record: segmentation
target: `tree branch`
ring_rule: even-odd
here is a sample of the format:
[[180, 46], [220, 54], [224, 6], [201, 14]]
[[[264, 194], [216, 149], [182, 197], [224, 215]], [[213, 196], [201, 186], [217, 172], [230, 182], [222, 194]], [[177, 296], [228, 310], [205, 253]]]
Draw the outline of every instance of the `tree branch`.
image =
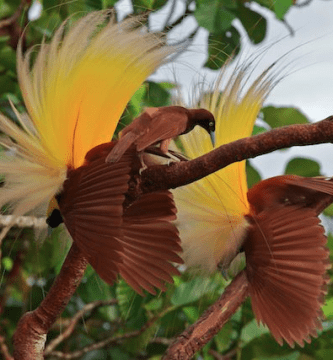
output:
[[65, 308], [73, 294], [76, 290], [86, 269], [87, 261], [74, 243], [68, 254], [60, 272], [48, 294], [37, 309], [31, 312], [26, 313], [20, 320], [13, 338], [14, 348], [14, 356], [15, 360], [43, 360], [43, 351], [45, 344], [47, 334], [50, 328], [56, 319]]
[[200, 179], [229, 165], [236, 162], [266, 154], [276, 150], [296, 146], [304, 146], [325, 143], [329, 143], [333, 141], [333, 116], [329, 117], [316, 123], [301, 125], [293, 125], [277, 128], [262, 134], [242, 139], [223, 145], [207, 154], [190, 161], [185, 161], [177, 163], [172, 163], [171, 166], [161, 165], [149, 167], [141, 173], [141, 191], [148, 192], [175, 188], [186, 185]]
[[169, 348], [162, 359], [165, 360], [184, 360], [191, 359], [194, 354], [200, 350], [215, 336], [243, 302], [248, 295], [248, 281], [244, 270], [239, 274], [237, 275], [231, 283], [225, 290], [219, 300], [214, 303], [211, 307], [207, 309], [198, 321], [183, 332]]

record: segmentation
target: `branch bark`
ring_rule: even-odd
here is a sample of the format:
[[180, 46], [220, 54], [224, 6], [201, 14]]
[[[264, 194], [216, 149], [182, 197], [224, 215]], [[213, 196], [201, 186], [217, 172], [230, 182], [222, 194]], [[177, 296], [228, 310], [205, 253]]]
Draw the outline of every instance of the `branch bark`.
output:
[[185, 330], [168, 349], [162, 360], [187, 360], [192, 358], [194, 354], [200, 350], [215, 336], [243, 302], [248, 295], [248, 282], [244, 269], [231, 283], [225, 290], [220, 299], [209, 308], [205, 312], [197, 322]]
[[148, 192], [174, 188], [192, 183], [233, 163], [252, 158], [280, 149], [296, 146], [302, 146], [333, 142], [333, 115], [323, 120], [312, 124], [298, 125], [293, 125], [277, 128], [262, 134], [242, 139], [223, 145], [207, 154], [190, 161], [174, 163], [170, 166], [161, 165], [149, 167], [141, 173], [141, 188], [143, 192]]
[[65, 308], [80, 283], [87, 265], [87, 261], [75, 244], [73, 244], [62, 267], [61, 271], [49, 292], [38, 308], [31, 312], [26, 313], [20, 320], [13, 338], [14, 348], [14, 360], [42, 360], [47, 333], [54, 322]]

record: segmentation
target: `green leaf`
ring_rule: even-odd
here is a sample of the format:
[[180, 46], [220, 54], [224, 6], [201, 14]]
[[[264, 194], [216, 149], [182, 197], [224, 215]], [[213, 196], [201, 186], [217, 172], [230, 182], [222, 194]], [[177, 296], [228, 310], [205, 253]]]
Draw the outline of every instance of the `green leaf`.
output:
[[329, 298], [331, 299], [328, 299], [322, 309], [326, 318], [333, 318], [333, 298]]
[[93, 269], [89, 265], [86, 271], [84, 281], [80, 285], [78, 289], [78, 293], [84, 302], [87, 303], [98, 300], [107, 300], [112, 298], [111, 293], [110, 286], [101, 279]]
[[243, 327], [241, 335], [241, 340], [246, 344], [250, 342], [254, 339], [259, 337], [264, 334], [269, 333], [268, 329], [262, 325], [258, 325], [258, 324], [254, 318], [253, 320]]
[[148, 81], [146, 86], [146, 92], [144, 96], [144, 105], [148, 107], [157, 107], [169, 105], [171, 104], [171, 95], [169, 91], [173, 86], [173, 84], [167, 83], [157, 83], [149, 81]]
[[274, 2], [274, 10], [275, 14], [278, 19], [282, 20], [289, 9], [293, 4], [293, 0], [279, 0]]
[[247, 182], [249, 190], [253, 185], [254, 185], [260, 181], [261, 181], [261, 177], [258, 171], [253, 167], [249, 161], [246, 161], [246, 166]]
[[326, 208], [323, 212], [324, 215], [331, 217], [333, 216], [333, 204], [332, 204]]
[[266, 132], [267, 130], [266, 128], [261, 126], [255, 125], [252, 132], [252, 136]]
[[16, 54], [15, 52], [11, 47], [7, 45], [8, 46], [3, 47], [0, 52], [0, 64], [6, 68], [8, 72], [9, 69], [14, 75], [16, 72]]
[[244, 6], [240, 6], [237, 12], [238, 17], [245, 29], [248, 35], [250, 40], [253, 44], [257, 44], [263, 41], [266, 35], [267, 26], [267, 22], [265, 18], [260, 14]]
[[234, 19], [235, 19], [235, 15], [224, 6], [224, 1], [218, 0], [209, 0], [202, 3], [201, 2], [195, 11], [194, 15], [199, 25], [200, 26], [207, 29], [210, 33], [219, 34], [223, 34], [226, 30], [230, 28]]
[[12, 269], [13, 265], [14, 264], [12, 259], [9, 257], [3, 257], [2, 260], [2, 265], [4, 270], [6, 271], [10, 271]]
[[200, 312], [197, 306], [189, 306], [187, 307], [183, 307], [183, 309], [182, 309], [188, 321], [192, 324], [196, 321], [197, 321], [200, 315]]
[[132, 97], [130, 101], [131, 106], [132, 104], [133, 112], [133, 117], [137, 117], [142, 111], [143, 101], [144, 103], [144, 97], [146, 94], [146, 89], [147, 85], [142, 85], [135, 93]]
[[218, 285], [211, 282], [210, 278], [199, 278], [199, 277], [187, 282], [183, 283], [176, 288], [171, 300], [172, 305], [177, 306], [181, 306], [192, 303], [200, 299], [204, 295], [214, 291]]
[[92, 10], [102, 10], [103, 8], [103, 1], [101, 0], [85, 0], [86, 6]]
[[0, 94], [15, 93], [17, 87], [17, 83], [9, 76], [5, 74], [5, 75], [0, 76]]
[[214, 70], [220, 69], [225, 62], [231, 58], [235, 57], [240, 51], [241, 39], [240, 35], [236, 28], [232, 27], [223, 34], [210, 34], [208, 40], [208, 58], [204, 66]]
[[320, 176], [320, 166], [316, 161], [306, 158], [302, 158], [298, 157], [291, 160], [290, 160], [285, 169], [285, 174], [290, 174], [308, 177], [319, 176]]
[[160, 310], [162, 308], [163, 304], [163, 298], [161, 297], [156, 297], [151, 300], [151, 301], [144, 305], [145, 309], [149, 311], [153, 311]]
[[165, 0], [132, 0], [133, 10], [134, 10], [134, 14], [139, 14], [148, 10], [155, 10], [165, 5], [168, 2]]
[[267, 124], [271, 126], [271, 128], [276, 128], [282, 126], [296, 124], [305, 124], [309, 122], [305, 115], [298, 110], [294, 108], [290, 107], [280, 107], [266, 106], [261, 111], [263, 115], [263, 119]]

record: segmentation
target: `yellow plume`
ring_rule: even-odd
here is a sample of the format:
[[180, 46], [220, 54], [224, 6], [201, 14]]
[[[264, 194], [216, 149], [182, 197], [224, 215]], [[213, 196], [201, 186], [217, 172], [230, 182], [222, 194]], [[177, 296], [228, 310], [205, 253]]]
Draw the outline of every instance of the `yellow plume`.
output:
[[[177, 222], [184, 252], [183, 256], [186, 264], [190, 267], [198, 267], [212, 272], [220, 262], [223, 267], [228, 266], [238, 250], [246, 231], [247, 225], [244, 215], [249, 213], [249, 205], [247, 199], [247, 185], [245, 167], [245, 160], [234, 164], [192, 184], [174, 190], [173, 193], [178, 211]], [[194, 106], [206, 108], [214, 114], [216, 121], [216, 147], [244, 137], [250, 136], [255, 122], [264, 100], [272, 87], [272, 78], [267, 71], [258, 77], [243, 95], [242, 91], [248, 75], [248, 67], [244, 66], [236, 69], [229, 79], [225, 88], [222, 93], [219, 89], [225, 73], [225, 68], [221, 69], [220, 75], [214, 87], [213, 91], [207, 94], [201, 94], [201, 99]], [[209, 135], [203, 129], [196, 127], [192, 132], [181, 137], [181, 144], [187, 156], [193, 158], [200, 156], [214, 149]]]
[[135, 29], [140, 23], [135, 17], [117, 25], [111, 20], [96, 35], [96, 30], [106, 22], [106, 12], [93, 12], [77, 22], [63, 38], [65, 23], [57, 30], [50, 45], [42, 44], [32, 70], [30, 71], [30, 53], [24, 58], [19, 49], [18, 54], [18, 71], [20, 85], [28, 112], [40, 135], [43, 147], [55, 158], [56, 164], [66, 165], [75, 168], [82, 165], [86, 153], [99, 144], [110, 141], [122, 112], [131, 97], [142, 83], [165, 59], [172, 50], [162, 46], [161, 39], [147, 32], [141, 27]]
[[109, 19], [106, 12], [93, 12], [74, 23], [65, 35], [66, 22], [56, 31], [50, 44], [42, 44], [31, 69], [32, 49], [24, 56], [19, 45], [17, 66], [19, 81], [28, 115], [21, 115], [14, 109], [20, 126], [0, 115], [0, 130], [8, 136], [0, 141], [8, 150], [0, 160], [0, 174], [5, 175], [5, 184], [0, 190], [0, 206], [7, 204], [12, 206], [13, 214], [19, 216], [50, 200], [61, 189], [68, 168], [77, 168], [83, 164], [86, 153], [95, 146], [110, 141], [122, 112], [133, 94], [147, 77], [176, 49], [164, 46], [161, 38], [146, 31], [137, 18], [128, 19], [119, 24]]

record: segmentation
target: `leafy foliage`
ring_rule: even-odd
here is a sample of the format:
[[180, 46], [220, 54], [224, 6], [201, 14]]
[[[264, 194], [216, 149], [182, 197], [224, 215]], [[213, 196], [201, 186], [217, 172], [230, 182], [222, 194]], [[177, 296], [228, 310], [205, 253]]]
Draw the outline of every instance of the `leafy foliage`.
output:
[[[57, 350], [69, 353], [110, 339], [108, 344], [82, 355], [80, 359], [116, 359], [120, 360], [139, 359], [160, 359], [172, 339], [197, 320], [200, 316], [222, 293], [228, 283], [219, 272], [207, 278], [185, 272], [162, 294], [140, 297], [122, 280], [110, 288], [89, 267], [77, 292], [50, 333], [48, 342], [60, 335], [74, 316], [84, 305], [93, 301], [115, 299], [115, 304], [95, 308], [92, 312], [84, 314], [71, 335], [62, 341]], [[21, 314], [38, 306], [59, 272], [71, 242], [63, 229], [59, 228], [39, 244], [35, 240], [35, 233], [28, 228], [22, 231], [12, 230], [2, 245], [0, 288], [0, 336], [4, 337], [11, 352], [10, 340]], [[215, 0], [188, 0], [181, 16], [160, 30], [170, 32], [188, 17], [194, 17], [199, 27], [208, 30], [208, 56], [204, 66], [213, 69], [219, 69], [229, 57], [236, 57], [242, 46], [240, 27], [244, 30], [252, 43], [256, 45], [265, 39], [268, 20], [252, 4], [257, 4], [270, 10], [281, 22], [293, 4], [293, 0], [259, 0], [253, 1]], [[290, 360], [303, 359], [331, 359], [333, 350], [332, 338], [333, 332], [333, 292], [330, 288], [324, 310], [326, 319], [319, 337], [303, 348], [291, 349], [287, 346], [279, 347], [266, 330], [256, 325], [248, 299], [218, 334], [202, 351], [197, 359], [213, 360], [216, 353], [231, 359], [251, 360], [278, 359]], [[24, 46], [29, 47], [49, 39], [56, 27], [67, 17], [75, 18], [89, 11], [110, 8], [117, 4], [118, 0], [84, 0], [66, 1], [44, 0], [41, 16], [35, 21], [28, 23], [26, 11], [21, 12], [15, 25], [19, 33], [27, 25], [24, 37]], [[22, 99], [17, 82], [15, 49], [18, 41], [17, 32], [6, 26], [0, 29], [0, 103], [2, 112], [15, 119], [8, 101], [9, 97], [19, 109], [23, 110]], [[173, 84], [148, 81], [135, 93], [121, 119], [118, 131], [140, 113], [144, 107], [170, 105]], [[307, 123], [307, 119], [299, 110], [291, 108], [278, 108], [271, 106], [262, 109], [263, 119], [268, 127], [274, 128], [285, 125]], [[311, 159], [295, 158], [288, 163], [284, 172], [307, 176], [320, 175], [320, 166]], [[131, 0], [132, 9], [134, 14], [146, 14], [160, 10], [166, 4], [165, 0]], [[14, 15], [19, 6], [20, 0], [0, 0], [0, 19]], [[260, 180], [260, 173], [248, 162], [247, 166], [248, 182], [250, 187]], [[325, 213], [329, 217], [333, 216], [333, 208], [328, 208]], [[265, 127], [256, 127], [254, 134], [265, 131]], [[330, 249], [333, 250], [331, 234], [329, 240]], [[30, 2], [26, 1], [26, 10]]]

